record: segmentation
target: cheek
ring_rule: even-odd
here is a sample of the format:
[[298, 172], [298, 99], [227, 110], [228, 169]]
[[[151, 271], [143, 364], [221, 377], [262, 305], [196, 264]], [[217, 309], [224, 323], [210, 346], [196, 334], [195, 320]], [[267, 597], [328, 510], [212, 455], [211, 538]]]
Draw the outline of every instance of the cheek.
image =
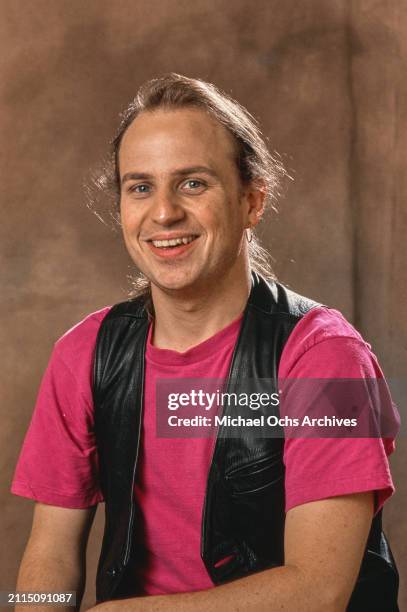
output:
[[122, 203], [121, 210], [121, 222], [123, 230], [126, 233], [134, 232], [135, 229], [139, 226], [140, 222], [139, 215], [135, 209], [129, 207]]
[[241, 208], [236, 202], [230, 200], [218, 216], [218, 223], [220, 228], [222, 232], [226, 232], [230, 236], [237, 236], [244, 226], [243, 222], [243, 218]]
[[221, 198], [218, 198], [201, 205], [197, 208], [195, 210], [191, 209], [191, 213], [195, 215], [202, 224], [213, 229], [223, 229], [236, 221], [236, 214], [232, 214], [233, 211], [232, 206], [232, 202], [228, 202]]
[[121, 226], [122, 234], [127, 250], [131, 250], [133, 251], [139, 247], [138, 238], [139, 232], [138, 225], [134, 224], [134, 220], [127, 218], [123, 216]]

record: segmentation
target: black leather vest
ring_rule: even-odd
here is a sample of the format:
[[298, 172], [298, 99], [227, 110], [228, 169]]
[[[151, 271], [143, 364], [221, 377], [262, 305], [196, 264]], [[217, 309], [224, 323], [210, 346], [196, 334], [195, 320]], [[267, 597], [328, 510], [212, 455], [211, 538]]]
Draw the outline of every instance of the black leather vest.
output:
[[[116, 304], [101, 323], [95, 350], [93, 392], [95, 411], [95, 429], [99, 458], [101, 487], [105, 498], [105, 528], [97, 576], [96, 593], [98, 602], [136, 595], [139, 591], [133, 571], [135, 530], [137, 510], [133, 495], [142, 421], [145, 347], [148, 329], [148, 318], [141, 299]], [[261, 570], [284, 564], [283, 538], [285, 517], [284, 466], [282, 459], [284, 440], [280, 438], [256, 438], [243, 434], [236, 438], [217, 436], [208, 478], [202, 519], [201, 555], [211, 579], [216, 585]], [[253, 272], [251, 291], [244, 314], [229, 373], [227, 392], [238, 392], [242, 380], [272, 378], [276, 389], [279, 362], [285, 342], [301, 317], [317, 304], [274, 282], [270, 284]], [[398, 575], [391, 552], [381, 528], [381, 512], [373, 521], [359, 577], [347, 610], [351, 612], [397, 612]], [[225, 406], [224, 415], [232, 408]]]

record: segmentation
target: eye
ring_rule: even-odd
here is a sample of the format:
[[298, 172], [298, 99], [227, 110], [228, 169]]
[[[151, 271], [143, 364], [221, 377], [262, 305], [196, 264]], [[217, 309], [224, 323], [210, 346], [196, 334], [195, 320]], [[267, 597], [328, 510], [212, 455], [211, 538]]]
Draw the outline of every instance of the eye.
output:
[[129, 192], [138, 194], [139, 195], [143, 195], [149, 193], [150, 189], [150, 186], [146, 184], [134, 184], [136, 185], [131, 185], [128, 190]]
[[206, 184], [202, 181], [198, 179], [189, 179], [182, 184], [182, 188], [185, 189], [189, 191], [200, 192], [204, 190], [206, 186]]

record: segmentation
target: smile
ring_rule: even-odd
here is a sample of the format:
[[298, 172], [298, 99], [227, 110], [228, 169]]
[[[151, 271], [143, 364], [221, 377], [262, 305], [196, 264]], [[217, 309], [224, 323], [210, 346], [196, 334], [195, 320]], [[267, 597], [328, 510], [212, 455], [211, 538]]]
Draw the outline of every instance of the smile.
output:
[[146, 243], [153, 254], [160, 259], [168, 261], [182, 259], [195, 245], [199, 236], [197, 235], [189, 235], [180, 237], [165, 239], [154, 239], [146, 241]]
[[186, 245], [195, 240], [196, 236], [190, 236], [165, 240], [151, 240], [152, 244], [157, 248], [165, 248], [174, 247], [178, 246], [182, 244]]

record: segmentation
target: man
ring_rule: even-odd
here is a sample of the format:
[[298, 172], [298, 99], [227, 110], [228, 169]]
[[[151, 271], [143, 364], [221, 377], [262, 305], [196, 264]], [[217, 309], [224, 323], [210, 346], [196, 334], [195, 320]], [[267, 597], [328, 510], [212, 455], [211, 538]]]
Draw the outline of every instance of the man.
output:
[[243, 378], [298, 379], [381, 378], [381, 371], [367, 344], [337, 311], [319, 305], [262, 278], [262, 253], [252, 233], [277, 192], [281, 166], [270, 155], [250, 115], [235, 102], [205, 82], [173, 74], [145, 84], [124, 116], [114, 147], [114, 165], [109, 179], [117, 193], [118, 213], [127, 250], [142, 275], [136, 300], [94, 312], [56, 342], [15, 474], [12, 492], [36, 499], [33, 528], [19, 571], [18, 590], [77, 591], [79, 601], [84, 590], [86, 542], [98, 501], [106, 502], [106, 523], [97, 579], [97, 610], [222, 610], [286, 611], [397, 610], [397, 572], [380, 527], [381, 507], [394, 490], [386, 458], [395, 446], [391, 438], [248, 439], [242, 432], [235, 438], [162, 438], [156, 432], [156, 396], [159, 380], [166, 378], [227, 379], [229, 391], [238, 389]]

